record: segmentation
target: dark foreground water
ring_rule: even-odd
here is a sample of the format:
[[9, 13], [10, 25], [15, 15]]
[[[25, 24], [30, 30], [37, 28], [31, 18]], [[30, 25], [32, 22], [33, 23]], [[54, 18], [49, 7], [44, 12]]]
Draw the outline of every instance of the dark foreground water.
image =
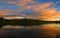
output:
[[41, 25], [31, 26], [25, 26], [27, 27], [21, 26], [12, 26], [14, 27], [8, 26], [9, 27], [5, 26], [1, 28], [3, 29], [0, 30], [0, 38], [60, 38], [60, 24], [45, 24]]

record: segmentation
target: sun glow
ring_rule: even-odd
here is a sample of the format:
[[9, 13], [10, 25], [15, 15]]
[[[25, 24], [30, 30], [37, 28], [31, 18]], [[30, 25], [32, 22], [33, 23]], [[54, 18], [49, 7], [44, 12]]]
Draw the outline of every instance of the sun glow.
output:
[[24, 19], [24, 17], [4, 17], [4, 19]]

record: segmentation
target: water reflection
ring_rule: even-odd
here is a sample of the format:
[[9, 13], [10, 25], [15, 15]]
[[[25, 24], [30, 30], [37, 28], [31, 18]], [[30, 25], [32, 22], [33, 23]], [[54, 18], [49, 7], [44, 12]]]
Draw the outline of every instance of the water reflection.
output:
[[[14, 37], [18, 35], [14, 35], [14, 34], [18, 34], [20, 38], [21, 37], [22, 38], [24, 36], [24, 38], [25, 38], [25, 36], [29, 38], [29, 37], [33, 37], [33, 38], [56, 38], [56, 37], [58, 38], [60, 36], [60, 24], [57, 23], [56, 25], [55, 23], [50, 23], [51, 24], [35, 25], [35, 26], [12, 26], [12, 25], [6, 25], [6, 26], [2, 27], [3, 30], [2, 30], [3, 32], [0, 32], [2, 35], [1, 36], [4, 35], [3, 33], [5, 33], [7, 37], [9, 34], [11, 34], [11, 36], [14, 36]], [[19, 35], [19, 33], [22, 33]], [[29, 36], [32, 35], [32, 36]], [[14, 30], [12, 31], [12, 30]], [[5, 32], [7, 32], [5, 33]], [[18, 33], [18, 32], [20, 32]], [[12, 34], [12, 33], [14, 33]], [[9, 29], [8, 29], [9, 28]], [[6, 33], [7, 33], [7, 34]], [[31, 34], [30, 33], [31, 33]], [[23, 34], [23, 35], [22, 35]], [[29, 35], [30, 34], [30, 35]]]
[[60, 24], [56, 24], [55, 23], [51, 24], [45, 24], [42, 26], [43, 34], [44, 38], [57, 38], [58, 34], [60, 37], [59, 33], [60, 35]]

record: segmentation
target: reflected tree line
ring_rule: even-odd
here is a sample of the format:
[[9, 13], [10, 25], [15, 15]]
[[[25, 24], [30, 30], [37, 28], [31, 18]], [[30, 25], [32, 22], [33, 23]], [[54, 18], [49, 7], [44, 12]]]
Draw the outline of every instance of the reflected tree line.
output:
[[16, 25], [29, 26], [38, 25], [50, 23], [60, 23], [60, 21], [46, 21], [33, 19], [18, 19], [10, 20], [2, 18], [0, 18], [0, 27], [4, 26], [5, 25]]

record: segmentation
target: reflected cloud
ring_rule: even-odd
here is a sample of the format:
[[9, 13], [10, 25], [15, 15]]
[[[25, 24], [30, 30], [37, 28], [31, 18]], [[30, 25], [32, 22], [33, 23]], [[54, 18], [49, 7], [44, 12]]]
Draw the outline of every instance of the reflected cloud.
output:
[[55, 36], [60, 34], [60, 24], [54, 24], [56, 23], [52, 24], [45, 24], [41, 27], [42, 29], [40, 30], [43, 30], [43, 34], [44, 38], [55, 38], [57, 37]]
[[41, 25], [37, 26], [39, 25], [33, 26], [24, 26], [26, 27], [22, 26], [16, 26], [18, 25], [14, 26], [8, 25], [3, 27], [3, 29], [7, 28], [8, 29], [16, 29], [29, 30], [36, 31], [37, 33], [37, 30], [40, 34], [40, 32], [44, 34], [43, 35], [42, 34], [43, 38], [56, 38], [56, 35], [60, 34], [60, 24], [58, 24], [52, 23], [54, 24], [50, 23], [52, 24], [45, 24]]

